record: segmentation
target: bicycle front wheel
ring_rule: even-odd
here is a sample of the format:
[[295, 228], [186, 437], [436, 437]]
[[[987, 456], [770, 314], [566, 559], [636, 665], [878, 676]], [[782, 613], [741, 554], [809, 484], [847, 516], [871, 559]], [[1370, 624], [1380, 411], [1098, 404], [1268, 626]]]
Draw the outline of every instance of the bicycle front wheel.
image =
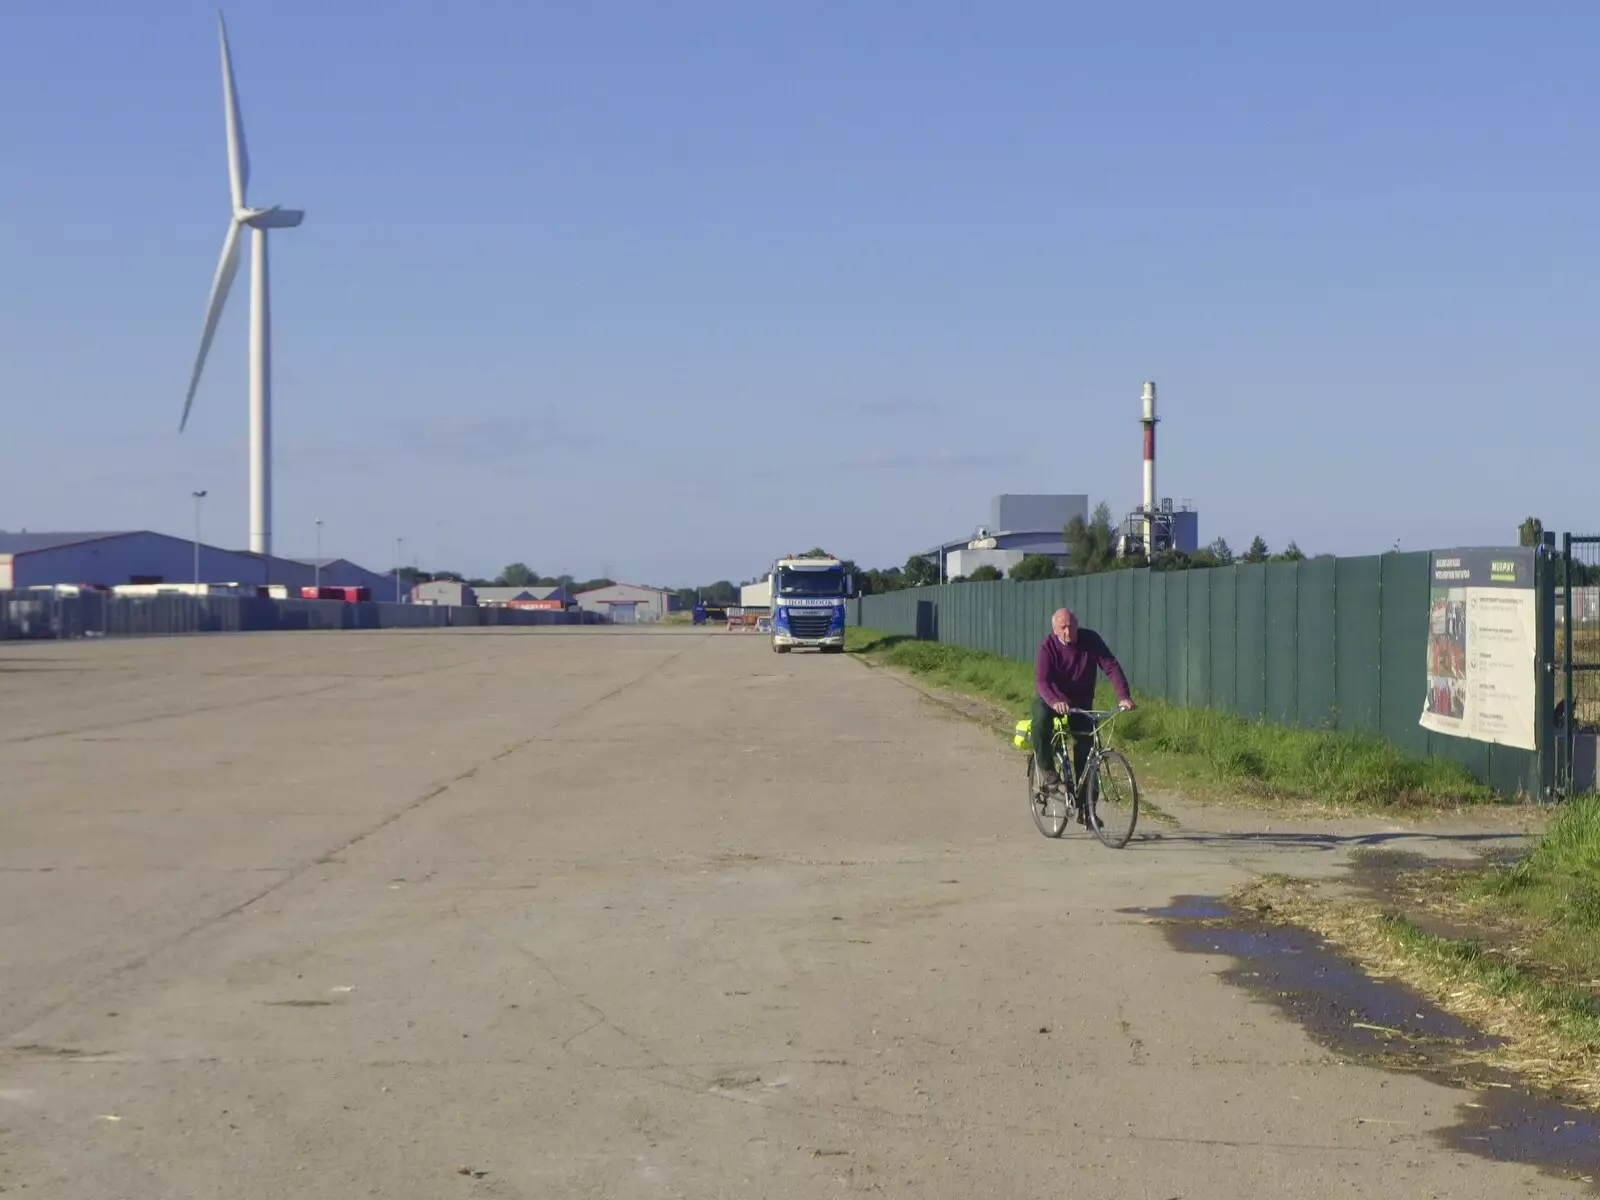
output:
[[1123, 848], [1131, 838], [1137, 822], [1139, 803], [1138, 787], [1131, 766], [1121, 754], [1114, 750], [1105, 750], [1090, 771], [1087, 790], [1087, 807], [1091, 817], [1090, 825], [1098, 839], [1109, 848]]
[[1037, 828], [1045, 837], [1060, 838], [1068, 822], [1068, 808], [1064, 796], [1057, 794], [1042, 796], [1038, 790], [1039, 782], [1035, 756], [1030, 752], [1027, 763], [1027, 782], [1030, 813]]

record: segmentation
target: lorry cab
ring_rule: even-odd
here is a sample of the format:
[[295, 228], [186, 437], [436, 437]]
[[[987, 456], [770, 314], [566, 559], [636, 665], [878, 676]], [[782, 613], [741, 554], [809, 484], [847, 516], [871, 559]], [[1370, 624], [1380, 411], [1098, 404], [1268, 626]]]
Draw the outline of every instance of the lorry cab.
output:
[[772, 645], [775, 652], [786, 653], [797, 647], [815, 648], [824, 653], [838, 653], [844, 650], [845, 604], [854, 582], [845, 571], [843, 561], [833, 558], [787, 557], [774, 562], [769, 577]]

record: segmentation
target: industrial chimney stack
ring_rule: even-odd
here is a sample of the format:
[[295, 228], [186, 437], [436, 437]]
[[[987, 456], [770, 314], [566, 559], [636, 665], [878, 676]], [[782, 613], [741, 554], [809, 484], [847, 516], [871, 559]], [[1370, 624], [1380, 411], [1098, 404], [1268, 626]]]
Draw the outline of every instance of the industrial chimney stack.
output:
[[1147, 554], [1153, 553], [1155, 534], [1156, 491], [1155, 482], [1155, 429], [1158, 419], [1156, 415], [1156, 390], [1154, 381], [1146, 381], [1143, 385], [1141, 422], [1143, 429], [1143, 489], [1142, 510], [1144, 514], [1144, 543]]

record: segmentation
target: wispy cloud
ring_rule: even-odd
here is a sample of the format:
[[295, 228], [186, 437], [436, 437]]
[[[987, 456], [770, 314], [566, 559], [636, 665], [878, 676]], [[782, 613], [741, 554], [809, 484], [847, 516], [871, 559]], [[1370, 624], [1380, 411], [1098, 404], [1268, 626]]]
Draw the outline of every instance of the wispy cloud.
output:
[[918, 415], [930, 415], [940, 411], [940, 407], [931, 401], [904, 399], [890, 399], [862, 403], [859, 410], [867, 415], [891, 417]]
[[956, 470], [1016, 464], [1021, 457], [1013, 453], [995, 453], [991, 452], [939, 450], [927, 452], [877, 452], [843, 464], [848, 468], [862, 470], [908, 470], [931, 469]]

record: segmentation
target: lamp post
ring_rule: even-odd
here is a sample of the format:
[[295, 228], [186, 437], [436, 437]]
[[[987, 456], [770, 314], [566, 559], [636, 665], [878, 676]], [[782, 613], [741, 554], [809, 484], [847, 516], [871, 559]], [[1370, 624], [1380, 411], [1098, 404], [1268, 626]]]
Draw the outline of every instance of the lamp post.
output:
[[200, 565], [201, 517], [202, 500], [208, 495], [206, 490], [198, 490], [191, 493], [195, 503], [195, 525], [193, 543], [193, 581], [196, 587], [197, 594], [201, 578]]
[[322, 557], [322, 526], [324, 521], [320, 518], [315, 518], [316, 534], [316, 557], [314, 563], [314, 583], [320, 594], [320, 572]]
[[395, 576], [395, 601], [398, 605], [401, 601], [401, 563], [403, 559], [403, 537], [396, 537], [397, 546]]

